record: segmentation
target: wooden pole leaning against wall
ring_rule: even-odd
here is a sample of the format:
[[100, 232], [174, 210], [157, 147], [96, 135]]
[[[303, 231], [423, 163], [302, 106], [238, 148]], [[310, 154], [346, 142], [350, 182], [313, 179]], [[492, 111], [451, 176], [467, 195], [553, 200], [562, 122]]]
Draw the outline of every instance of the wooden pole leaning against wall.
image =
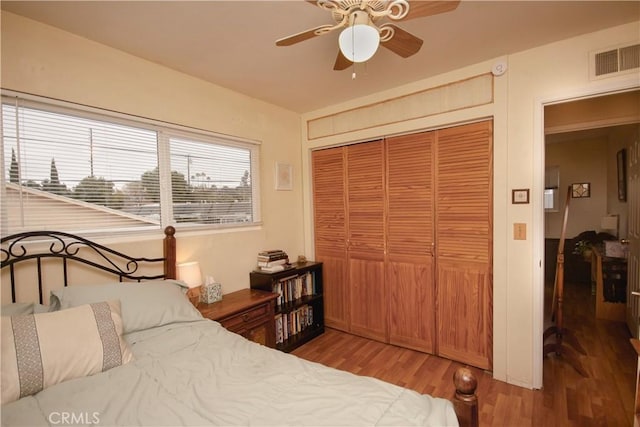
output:
[[585, 351], [573, 334], [563, 326], [564, 278], [564, 248], [566, 236], [566, 232], [571, 194], [571, 187], [569, 186], [567, 193], [562, 227], [558, 250], [555, 280], [554, 284], [551, 317], [555, 324], [544, 331], [543, 338], [543, 343], [551, 336], [555, 336], [555, 342], [544, 345], [543, 354], [546, 355], [552, 352], [568, 361], [582, 376], [589, 377], [583, 366], [580, 358], [580, 354], [586, 355]]

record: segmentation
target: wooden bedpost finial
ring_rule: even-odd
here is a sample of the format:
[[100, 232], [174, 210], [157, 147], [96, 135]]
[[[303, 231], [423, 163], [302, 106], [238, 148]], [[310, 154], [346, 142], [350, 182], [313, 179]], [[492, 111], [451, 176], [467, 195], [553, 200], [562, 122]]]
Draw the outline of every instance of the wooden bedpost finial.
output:
[[478, 410], [478, 401], [476, 393], [477, 383], [477, 379], [470, 369], [462, 367], [456, 370], [453, 377], [454, 385], [456, 390], [453, 402], [456, 413], [461, 427], [464, 426], [476, 427], [479, 425]]
[[477, 380], [473, 374], [470, 369], [462, 367], [458, 368], [454, 374], [454, 383], [456, 390], [456, 394], [463, 400], [468, 400], [472, 395], [474, 397], [477, 386]]
[[171, 236], [172, 238], [175, 234], [175, 228], [172, 226], [167, 226], [166, 228], [165, 226], [164, 232], [166, 236]]

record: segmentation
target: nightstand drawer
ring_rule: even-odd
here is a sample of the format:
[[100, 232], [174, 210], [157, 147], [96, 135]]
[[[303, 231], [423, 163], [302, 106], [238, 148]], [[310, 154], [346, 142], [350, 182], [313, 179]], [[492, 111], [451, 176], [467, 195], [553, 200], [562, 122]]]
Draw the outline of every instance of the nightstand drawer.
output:
[[200, 302], [197, 307], [204, 317], [218, 322], [229, 331], [239, 334], [255, 342], [271, 347], [275, 347], [275, 332], [274, 307], [277, 294], [249, 289], [244, 289], [223, 296], [223, 300], [208, 304]]
[[239, 332], [253, 325], [262, 323], [269, 320], [269, 304], [264, 304], [254, 308], [237, 314], [222, 320], [220, 322], [225, 328], [233, 332]]

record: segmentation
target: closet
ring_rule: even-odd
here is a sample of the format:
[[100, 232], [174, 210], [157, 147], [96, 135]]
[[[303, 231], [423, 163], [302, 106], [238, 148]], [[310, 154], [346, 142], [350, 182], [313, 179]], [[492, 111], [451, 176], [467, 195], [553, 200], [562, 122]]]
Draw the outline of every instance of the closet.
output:
[[492, 121], [483, 122], [315, 151], [312, 155], [315, 257], [324, 263], [325, 322], [327, 326], [381, 341], [445, 357], [486, 369], [491, 369], [492, 332], [491, 272], [492, 236]]

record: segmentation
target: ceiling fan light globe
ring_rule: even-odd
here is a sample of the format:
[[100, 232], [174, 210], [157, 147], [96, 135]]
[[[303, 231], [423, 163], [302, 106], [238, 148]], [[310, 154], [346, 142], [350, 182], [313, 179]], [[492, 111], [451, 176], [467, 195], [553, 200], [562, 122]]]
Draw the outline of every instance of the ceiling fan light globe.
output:
[[356, 63], [361, 62], [365, 62], [371, 58], [376, 52], [380, 43], [380, 36], [378, 30], [368, 25], [362, 24], [350, 26], [344, 29], [339, 36], [339, 46], [342, 54], [350, 61]]

